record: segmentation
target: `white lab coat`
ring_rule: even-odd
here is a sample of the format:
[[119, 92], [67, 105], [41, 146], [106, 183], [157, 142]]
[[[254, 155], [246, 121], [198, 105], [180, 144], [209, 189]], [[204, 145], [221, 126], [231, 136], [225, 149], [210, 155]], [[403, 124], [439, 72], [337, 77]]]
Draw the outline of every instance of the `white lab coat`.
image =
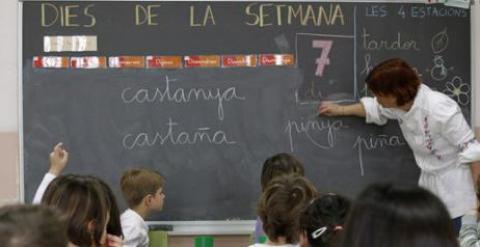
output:
[[469, 165], [464, 163], [475, 161], [480, 157], [480, 145], [476, 140], [457, 103], [446, 95], [432, 90], [428, 86], [421, 84], [411, 109], [407, 112], [397, 109], [383, 108], [375, 98], [367, 97], [360, 99], [366, 111], [366, 123], [386, 124], [387, 119], [397, 119], [403, 135], [413, 152], [417, 164], [421, 169], [421, 173], [418, 184], [428, 189], [439, 197], [447, 207], [452, 218], [460, 217], [470, 210], [476, 207], [476, 196], [471, 173]]

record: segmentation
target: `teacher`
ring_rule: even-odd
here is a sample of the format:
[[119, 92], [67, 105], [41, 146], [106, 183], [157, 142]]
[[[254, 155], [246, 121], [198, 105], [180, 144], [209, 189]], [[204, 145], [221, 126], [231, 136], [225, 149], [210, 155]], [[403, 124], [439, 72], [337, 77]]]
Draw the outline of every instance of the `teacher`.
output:
[[461, 217], [470, 210], [476, 208], [476, 195], [474, 187], [473, 178], [477, 178], [478, 168], [470, 163], [480, 160], [480, 145], [476, 140], [457, 103], [446, 95], [433, 90], [421, 83], [417, 73], [404, 61], [398, 58], [394, 58], [385, 61], [376, 66], [369, 74], [366, 79], [366, 84], [374, 97], [363, 97], [358, 104], [342, 105], [322, 101], [318, 109], [319, 114], [327, 116], [352, 116], [365, 117], [367, 123], [385, 124], [389, 118], [397, 120], [404, 137], [412, 150], [417, 164], [421, 169], [419, 185], [428, 189], [439, 197], [448, 208], [454, 227], [458, 234], [461, 224]]

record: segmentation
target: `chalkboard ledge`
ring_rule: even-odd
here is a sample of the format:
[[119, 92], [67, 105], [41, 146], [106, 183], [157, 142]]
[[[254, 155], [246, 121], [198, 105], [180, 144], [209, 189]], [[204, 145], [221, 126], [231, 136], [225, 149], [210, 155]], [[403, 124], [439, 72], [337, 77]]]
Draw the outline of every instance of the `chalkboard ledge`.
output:
[[251, 234], [254, 230], [255, 220], [227, 220], [225, 221], [148, 221], [147, 224], [150, 225], [173, 225], [173, 231], [169, 231], [167, 235], [175, 235], [179, 236], [184, 235], [247, 235]]

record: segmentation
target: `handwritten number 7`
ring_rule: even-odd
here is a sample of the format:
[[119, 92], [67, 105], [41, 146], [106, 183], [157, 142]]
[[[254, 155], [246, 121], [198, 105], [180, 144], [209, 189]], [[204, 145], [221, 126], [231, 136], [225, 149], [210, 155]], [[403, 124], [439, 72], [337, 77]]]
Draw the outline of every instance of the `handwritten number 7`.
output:
[[329, 40], [313, 40], [312, 44], [313, 48], [321, 48], [322, 50], [321, 55], [316, 60], [317, 68], [315, 74], [315, 75], [319, 77], [323, 76], [323, 74], [325, 66], [330, 64], [330, 60], [328, 56], [330, 52], [331, 48], [333, 44], [333, 41]]

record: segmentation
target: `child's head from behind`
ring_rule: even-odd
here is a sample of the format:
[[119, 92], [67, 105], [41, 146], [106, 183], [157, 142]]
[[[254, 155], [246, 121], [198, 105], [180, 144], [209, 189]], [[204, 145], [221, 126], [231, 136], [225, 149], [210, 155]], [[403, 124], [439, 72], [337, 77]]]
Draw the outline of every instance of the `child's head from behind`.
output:
[[316, 247], [327, 247], [332, 246], [334, 242], [338, 241], [337, 235], [343, 230], [343, 226], [350, 208], [351, 203], [348, 199], [342, 196], [334, 194], [326, 194], [313, 200], [307, 207], [300, 218], [301, 236], [305, 237], [306, 242], [305, 246]]
[[292, 155], [285, 153], [280, 153], [270, 157], [264, 162], [261, 175], [261, 181], [262, 191], [264, 191], [271, 180], [277, 177], [292, 174], [297, 174], [303, 177], [304, 173], [304, 169], [303, 164]]
[[288, 176], [281, 176], [274, 179], [270, 182], [265, 190], [262, 194], [258, 203], [257, 208], [258, 214], [263, 223], [263, 229], [269, 240], [279, 243], [282, 239], [287, 243], [292, 244], [298, 242], [299, 222], [299, 218], [304, 208], [316, 195], [316, 191], [313, 185], [304, 177], [297, 175], [290, 175]]
[[163, 188], [165, 180], [161, 174], [153, 170], [141, 169], [129, 169], [123, 173], [120, 184], [123, 195], [129, 207], [134, 208], [142, 204], [149, 210], [155, 210], [159, 211], [163, 208], [164, 198]]
[[417, 186], [403, 186], [388, 184], [373, 184], [361, 193], [354, 203], [347, 221], [344, 236], [343, 246], [348, 247], [381, 247], [385, 246], [394, 247], [423, 247], [427, 246], [444, 247], [457, 247], [458, 243], [455, 235], [449, 214], [445, 206], [437, 197], [427, 190]]
[[62, 220], [58, 211], [43, 205], [11, 205], [0, 208], [0, 242], [3, 247], [29, 247], [33, 246], [40, 247], [66, 247], [68, 243], [68, 240], [66, 232], [66, 222]]
[[111, 206], [107, 196], [98, 179], [89, 176], [75, 175], [66, 175], [55, 178], [47, 188], [42, 200], [42, 204], [51, 206], [59, 209], [66, 219], [68, 223], [67, 233], [70, 241], [74, 244], [80, 246], [102, 246], [106, 240], [106, 227], [109, 220], [109, 211]]

